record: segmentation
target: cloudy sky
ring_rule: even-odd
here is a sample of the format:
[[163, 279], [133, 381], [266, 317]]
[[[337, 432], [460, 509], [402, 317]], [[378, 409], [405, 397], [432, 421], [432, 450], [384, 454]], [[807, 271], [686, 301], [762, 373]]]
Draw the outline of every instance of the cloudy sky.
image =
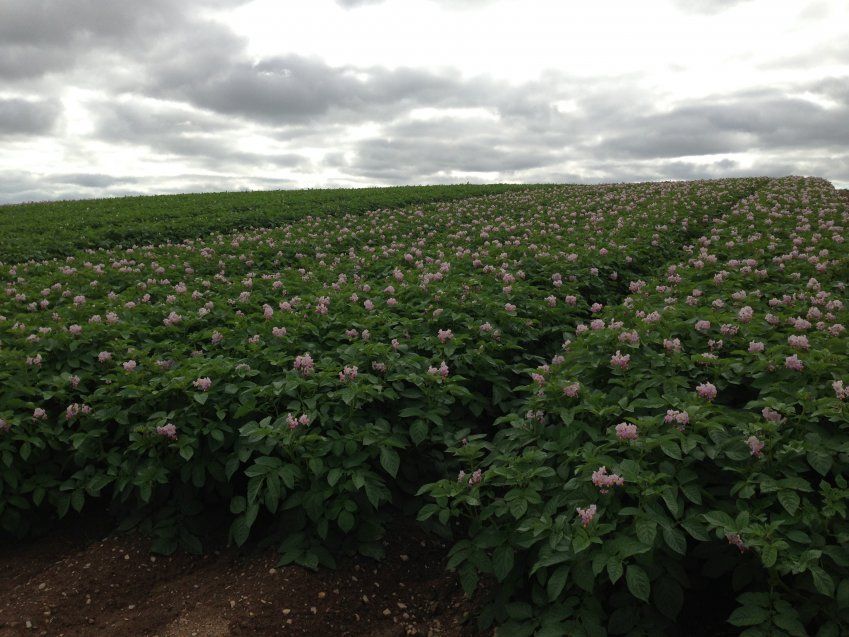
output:
[[593, 182], [789, 174], [818, 175], [849, 188], [849, 3], [844, 0], [595, 0], [253, 0], [0, 0], [0, 202], [171, 192], [455, 182]]

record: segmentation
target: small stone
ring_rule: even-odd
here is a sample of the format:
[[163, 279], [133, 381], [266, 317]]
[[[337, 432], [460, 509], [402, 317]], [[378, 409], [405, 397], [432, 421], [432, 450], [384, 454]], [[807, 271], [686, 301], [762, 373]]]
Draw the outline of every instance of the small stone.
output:
[[388, 608], [383, 610], [383, 615], [388, 617], [389, 616], [391, 615], [391, 612]]
[[326, 596], [326, 592], [322, 591], [321, 590], [318, 594], [318, 598], [320, 599], [324, 599]]
[[44, 590], [46, 587], [46, 583], [43, 582], [38, 585], [38, 590]]
[[229, 602], [231, 609], [234, 609], [236, 605], [236, 604], [235, 600], [230, 600]]
[[129, 554], [125, 554], [124, 556], [124, 560], [128, 560], [130, 559], [130, 555]]
[[405, 562], [409, 560], [409, 556], [405, 554], [401, 554], [403, 555], [400, 555], [400, 559]]
[[407, 606], [406, 604], [401, 602], [397, 602], [397, 604], [398, 608], [403, 610], [407, 608]]
[[130, 604], [128, 607], [129, 610], [133, 610], [135, 608], [135, 604]]
[[27, 629], [31, 629], [33, 626], [31, 621], [29, 620], [27, 620], [25, 624], [25, 625]]
[[362, 601], [365, 603], [369, 603], [369, 599], [367, 595], [363, 595], [362, 597]]
[[317, 613], [317, 609], [315, 606], [311, 606], [313, 607], [310, 607], [310, 611], [312, 614], [316, 614]]
[[275, 574], [277, 571], [277, 569], [272, 567], [272, 568], [269, 569], [269, 574]]
[[284, 608], [282, 611], [284, 615], [288, 615], [291, 613], [291, 609], [287, 608]]

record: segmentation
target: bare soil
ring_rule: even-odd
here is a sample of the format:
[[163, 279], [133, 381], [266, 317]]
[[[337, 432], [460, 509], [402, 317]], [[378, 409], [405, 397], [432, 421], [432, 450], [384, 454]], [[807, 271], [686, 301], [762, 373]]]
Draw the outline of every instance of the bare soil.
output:
[[29, 543], [7, 543], [0, 548], [0, 637], [35, 635], [72, 637], [104, 636], [211, 637], [267, 635], [399, 637], [405, 635], [428, 635], [434, 637], [468, 637], [480, 634], [474, 622], [475, 607], [444, 568], [447, 546], [402, 523], [388, 535], [385, 559], [379, 562], [359, 557], [341, 561], [337, 570], [312, 571], [296, 566], [278, 567], [276, 551], [240, 551], [226, 547], [201, 556], [178, 553], [168, 557], [151, 555], [148, 541], [136, 534], [114, 535], [97, 522], [84, 522]]

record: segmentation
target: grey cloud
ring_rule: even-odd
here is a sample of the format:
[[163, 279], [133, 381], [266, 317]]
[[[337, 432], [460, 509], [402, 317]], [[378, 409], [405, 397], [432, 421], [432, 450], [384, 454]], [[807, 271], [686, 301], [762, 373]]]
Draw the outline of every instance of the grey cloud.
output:
[[182, 62], [179, 69], [166, 68], [149, 82], [147, 91], [170, 99], [183, 100], [198, 107], [276, 125], [298, 125], [331, 117], [344, 121], [381, 120], [415, 106], [466, 102], [469, 95], [478, 88], [474, 83], [464, 83], [456, 76], [405, 68], [390, 70], [383, 68], [332, 67], [319, 60], [291, 55], [264, 60], [257, 64], [238, 58], [215, 64]]
[[826, 108], [805, 99], [787, 97], [782, 91], [774, 90], [757, 93], [748, 92], [713, 100], [704, 100], [679, 106], [666, 113], [655, 113], [622, 121], [618, 128], [615, 123], [610, 123], [609, 136], [595, 148], [598, 155], [642, 157], [670, 157], [798, 148], [842, 148], [849, 144], [849, 103], [846, 99], [849, 95], [839, 81], [822, 85], [843, 101], [835, 108]]
[[200, 9], [240, 5], [247, 0], [196, 0], [192, 3], [176, 0], [147, 0], [143, 3], [130, 0], [4, 0], [0, 8], [0, 79], [19, 80], [72, 69], [83, 60], [98, 59], [103, 51], [120, 51], [125, 57], [144, 56], [162, 34], [181, 33], [190, 34], [199, 21], [195, 16]]
[[155, 153], [180, 156], [205, 169], [227, 170], [241, 164], [254, 167], [299, 168], [309, 169], [309, 159], [299, 153], [287, 152], [275, 152], [263, 153], [238, 150], [239, 142], [250, 132], [242, 126], [218, 115], [201, 112], [187, 107], [167, 104], [149, 104], [128, 101], [124, 102], [102, 102], [90, 105], [90, 114], [94, 117], [95, 127], [94, 136], [99, 140], [117, 144], [147, 147]]
[[145, 194], [167, 194], [193, 192], [212, 192], [279, 189], [296, 187], [297, 183], [285, 178], [262, 177], [258, 178], [227, 174], [221, 175], [183, 173], [165, 177], [128, 177], [99, 174], [44, 174], [21, 171], [0, 171], [0, 205], [36, 201], [129, 196]]
[[20, 98], [14, 98], [4, 99], [0, 98], [0, 136], [35, 135], [48, 133], [53, 127], [61, 111], [60, 105], [56, 101], [46, 100], [28, 100]]

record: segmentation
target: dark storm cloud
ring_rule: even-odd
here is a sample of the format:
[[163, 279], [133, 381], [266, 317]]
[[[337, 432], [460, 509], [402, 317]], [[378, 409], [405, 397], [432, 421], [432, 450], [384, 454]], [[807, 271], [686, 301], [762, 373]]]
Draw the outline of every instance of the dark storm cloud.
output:
[[49, 100], [29, 100], [18, 98], [0, 99], [0, 136], [20, 136], [44, 134], [51, 131], [61, 111], [61, 107], [57, 102]]

